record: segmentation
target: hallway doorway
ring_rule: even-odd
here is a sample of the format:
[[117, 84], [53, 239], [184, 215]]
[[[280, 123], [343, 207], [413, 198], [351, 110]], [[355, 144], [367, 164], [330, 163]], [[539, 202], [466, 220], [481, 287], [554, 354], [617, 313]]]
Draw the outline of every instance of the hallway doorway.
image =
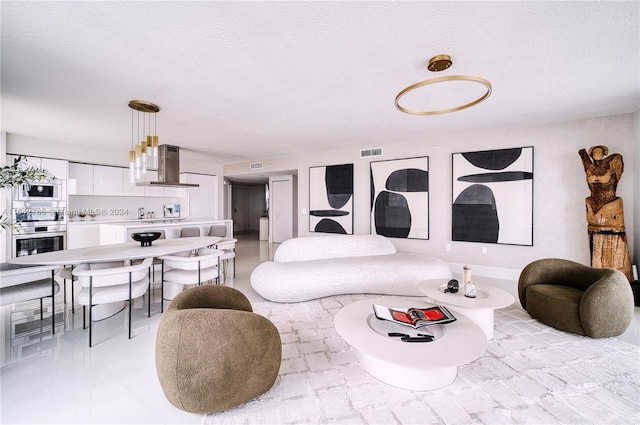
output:
[[235, 234], [259, 232], [260, 218], [267, 214], [266, 190], [267, 184], [232, 183], [232, 217]]

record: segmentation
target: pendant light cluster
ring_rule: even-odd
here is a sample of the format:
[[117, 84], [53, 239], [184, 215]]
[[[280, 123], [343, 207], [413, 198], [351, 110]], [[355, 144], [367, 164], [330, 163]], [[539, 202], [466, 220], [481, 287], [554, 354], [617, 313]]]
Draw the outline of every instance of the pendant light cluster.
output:
[[[129, 153], [129, 158], [130, 180], [132, 184], [137, 180], [141, 180], [149, 168], [158, 168], [158, 136], [156, 135], [157, 123], [157, 119], [155, 115], [160, 110], [158, 106], [150, 102], [139, 100], [131, 100], [128, 105], [132, 110], [132, 136], [131, 149]], [[154, 128], [153, 135], [151, 135], [151, 121], [152, 113], [154, 118]], [[135, 145], [136, 135], [139, 143]], [[133, 112], [137, 110], [137, 115]]]

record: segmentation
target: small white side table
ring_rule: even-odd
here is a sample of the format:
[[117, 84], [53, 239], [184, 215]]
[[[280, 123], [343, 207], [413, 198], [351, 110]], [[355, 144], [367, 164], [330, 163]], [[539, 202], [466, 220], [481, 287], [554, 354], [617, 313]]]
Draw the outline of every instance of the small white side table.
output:
[[[401, 388], [422, 391], [442, 388], [452, 383], [457, 375], [457, 367], [475, 360], [485, 353], [487, 346], [487, 341], [482, 330], [469, 319], [461, 315], [454, 322], [443, 325], [431, 325], [418, 330], [375, 318], [372, 307], [374, 303], [396, 308], [427, 307], [433, 305], [414, 298], [385, 297], [358, 301], [344, 307], [335, 315], [334, 324], [337, 332], [345, 341], [356, 349], [362, 367], [373, 376], [383, 382]], [[434, 334], [436, 338], [431, 342], [402, 342], [399, 338], [386, 336], [388, 332], [401, 332], [415, 336], [416, 331]]]
[[269, 226], [269, 218], [267, 217], [261, 217], [259, 220], [259, 240], [269, 240], [269, 234], [268, 236]]
[[444, 293], [449, 279], [435, 279], [422, 282], [418, 284], [418, 289], [423, 293], [434, 300], [434, 302], [445, 306], [468, 317], [482, 329], [488, 341], [494, 338], [494, 310], [506, 307], [514, 303], [514, 297], [504, 290], [488, 285], [479, 285], [476, 290], [477, 296], [474, 298], [469, 298], [463, 295], [463, 289], [456, 293]]

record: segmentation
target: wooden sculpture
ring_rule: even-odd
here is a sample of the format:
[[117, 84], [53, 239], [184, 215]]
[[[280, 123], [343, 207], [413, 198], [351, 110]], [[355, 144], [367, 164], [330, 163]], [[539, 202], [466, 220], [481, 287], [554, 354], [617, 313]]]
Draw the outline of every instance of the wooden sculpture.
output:
[[631, 263], [625, 231], [623, 203], [622, 199], [616, 196], [617, 185], [623, 172], [624, 165], [622, 156], [618, 154], [608, 155], [608, 147], [601, 145], [590, 147], [588, 154], [584, 148], [579, 151], [586, 174], [586, 179], [592, 195], [586, 199], [586, 213], [591, 254], [591, 266], [597, 268], [611, 268], [616, 269], [624, 273], [629, 281], [633, 280]]

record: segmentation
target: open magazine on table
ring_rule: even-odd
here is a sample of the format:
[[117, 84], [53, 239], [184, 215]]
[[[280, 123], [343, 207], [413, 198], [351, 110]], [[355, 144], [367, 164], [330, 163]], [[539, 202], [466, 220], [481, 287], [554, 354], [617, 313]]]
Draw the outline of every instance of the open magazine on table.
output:
[[437, 306], [421, 308], [392, 308], [376, 304], [373, 304], [373, 308], [376, 318], [411, 327], [415, 329], [425, 326], [436, 324], [443, 324], [452, 322], [456, 320], [455, 316], [444, 306]]

